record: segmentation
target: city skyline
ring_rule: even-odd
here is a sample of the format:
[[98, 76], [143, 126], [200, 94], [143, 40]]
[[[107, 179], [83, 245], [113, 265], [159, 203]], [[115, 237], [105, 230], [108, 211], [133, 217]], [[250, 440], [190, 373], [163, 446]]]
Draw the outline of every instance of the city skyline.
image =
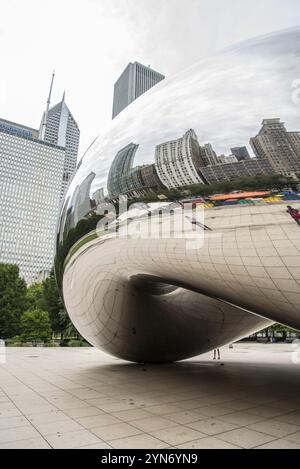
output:
[[[212, 143], [199, 144], [198, 136], [193, 129], [187, 130], [184, 135], [170, 141], [157, 143], [153, 157], [154, 163], [143, 165], [134, 165], [138, 144], [132, 143], [119, 150], [112, 163], [108, 175], [107, 186], [108, 198], [117, 201], [119, 196], [126, 195], [129, 199], [146, 195], [147, 192], [178, 188], [198, 184], [209, 184], [216, 181], [229, 180], [241, 177], [278, 174], [294, 178], [300, 174], [300, 131], [290, 132], [279, 118], [263, 119], [256, 136], [249, 136], [249, 144], [256, 156], [251, 157], [246, 146], [231, 148], [232, 155], [217, 155]], [[152, 179], [156, 177], [156, 183]]]
[[[1, 42], [3, 46], [2, 65], [3, 72], [0, 79], [0, 97], [1, 117], [14, 122], [21, 122], [30, 127], [37, 128], [40, 120], [40, 107], [48, 91], [48, 81], [54, 67], [57, 71], [56, 82], [53, 91], [53, 102], [59, 102], [62, 90], [66, 88], [68, 101], [82, 131], [79, 155], [80, 158], [97, 135], [104, 132], [104, 128], [111, 118], [111, 107], [114, 83], [128, 62], [133, 59], [150, 65], [168, 77], [178, 72], [196, 61], [236, 42], [277, 30], [295, 26], [300, 23], [300, 13], [297, 0], [286, 0], [283, 9], [281, 1], [276, 0], [239, 2], [228, 0], [225, 13], [220, 1], [190, 0], [188, 10], [183, 0], [161, 1], [159, 12], [150, 0], [134, 1], [112, 0], [72, 2], [72, 21], [70, 21], [70, 2], [46, 1], [42, 4], [36, 0], [25, 2], [3, 0], [1, 9], [2, 23], [0, 29]], [[40, 28], [46, 16], [51, 24], [57, 24], [55, 35], [48, 35]], [[83, 24], [90, 24], [83, 34], [77, 35]], [[238, 17], [239, 21], [232, 24], [232, 17]], [[182, 20], [178, 25], [177, 16]], [[262, 13], [268, 10], [268, 16]], [[70, 48], [70, 36], [73, 42]], [[186, 23], [192, 27], [186, 28]]]

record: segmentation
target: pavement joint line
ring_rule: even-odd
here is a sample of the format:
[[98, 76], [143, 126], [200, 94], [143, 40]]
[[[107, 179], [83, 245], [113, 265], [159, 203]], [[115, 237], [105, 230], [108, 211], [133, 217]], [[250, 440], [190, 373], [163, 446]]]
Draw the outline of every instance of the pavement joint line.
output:
[[[30, 425], [31, 426], [35, 428], [35, 429], [40, 435], [44, 441], [52, 447], [48, 441], [45, 438], [39, 430], [32, 424], [27, 417], [18, 406], [6, 393], [2, 388], [3, 391], [6, 395], [10, 401], [11, 401], [21, 414], [27, 421]], [[13, 441], [15, 440], [11, 440], [11, 442]]]
[[[64, 410], [60, 409], [52, 402], [47, 399], [47, 395], [40, 394], [44, 391], [37, 391], [31, 386], [27, 383], [22, 382], [17, 372], [18, 367], [13, 365], [13, 370], [5, 370], [5, 373], [9, 374], [17, 381], [22, 385], [25, 386], [36, 394], [53, 407], [55, 408], [63, 414], [69, 419], [75, 422], [80, 425], [76, 418], [71, 417], [68, 415], [66, 415]], [[73, 379], [67, 378], [70, 382], [74, 384], [75, 388], [65, 390], [65, 389], [59, 387], [59, 385], [53, 384], [53, 379], [52, 381], [46, 378], [40, 378], [39, 374], [34, 372], [30, 368], [30, 373], [31, 373], [52, 386], [58, 390], [62, 390], [64, 394], [65, 393], [72, 398], [79, 399], [89, 405], [88, 399], [78, 397], [72, 393], [72, 389], [77, 389], [84, 388], [85, 390], [92, 389], [89, 385], [79, 384]], [[115, 417], [121, 423], [126, 423], [131, 426], [137, 429], [140, 434], [147, 435], [155, 438], [161, 442], [165, 445], [169, 447], [176, 447], [176, 445], [171, 445], [162, 439], [157, 437], [150, 433], [150, 430], [145, 431], [142, 430], [135, 425], [135, 421], [125, 421], [117, 416], [116, 413], [121, 411], [105, 411], [100, 407], [94, 406], [101, 410], [103, 415], [111, 415]], [[281, 395], [277, 395], [272, 401], [264, 403], [255, 403], [251, 406], [241, 410], [227, 408], [231, 410], [231, 411], [223, 415], [231, 415], [239, 412], [248, 413], [246, 411], [256, 407], [263, 406], [272, 407], [272, 403], [282, 400], [289, 399], [284, 397], [284, 392], [281, 392]], [[46, 437], [37, 429], [33, 423], [29, 421], [26, 415], [16, 403], [15, 405], [15, 400], [6, 392], [1, 385], [4, 395], [7, 397], [8, 401], [12, 403], [25, 419], [29, 422], [30, 426], [34, 427], [37, 431], [48, 444], [50, 444]], [[153, 417], [160, 417], [169, 421], [174, 424], [171, 428], [179, 426], [190, 428], [189, 423], [183, 424], [185, 425], [172, 421], [169, 417], [173, 414], [164, 414], [160, 416], [159, 414], [152, 413], [149, 410], [149, 418], [151, 418], [151, 413]], [[198, 407], [190, 409], [187, 409], [187, 411], [192, 411], [198, 408], [201, 413], [201, 408], [206, 408], [208, 409], [215, 406], [226, 407], [226, 402], [233, 402], [240, 399], [237, 397], [230, 400], [213, 404], [202, 405]], [[271, 438], [270, 442], [275, 441], [278, 439], [284, 439], [288, 440], [291, 436], [298, 432], [298, 431], [289, 434], [282, 437], [277, 437], [268, 433], [264, 431], [258, 430], [252, 430], [265, 435]], [[209, 437], [212, 437], [224, 442], [221, 438], [217, 438], [222, 434], [225, 434], [231, 430], [215, 434], [214, 435], [208, 434], [204, 431], [200, 431], [206, 435], [204, 436], [196, 438], [183, 443], [191, 443], [196, 440], [198, 440]], [[279, 415], [271, 417], [265, 417], [260, 420], [265, 422], [269, 421], [271, 422], [276, 419], [277, 419], [281, 416], [292, 414], [295, 410], [286, 409], [282, 408], [285, 412]], [[114, 440], [126, 438], [126, 436], [122, 437], [118, 437], [108, 440], [101, 438], [92, 431], [94, 430], [83, 427], [82, 428], [90, 433], [95, 435], [100, 441], [104, 441], [109, 444], [109, 442], [113, 442]], [[147, 411], [147, 405], [145, 406], [138, 405], [127, 410], [143, 410]], [[178, 401], [174, 400], [175, 401], [167, 401], [161, 404], [155, 404], [151, 403], [148, 407], [171, 404]], [[217, 420], [222, 418], [222, 415], [215, 416], [207, 415], [205, 419], [200, 419], [203, 420], [215, 419]], [[127, 383], [131, 382], [139, 384], [140, 380], [133, 376], [130, 380], [126, 380]], [[263, 389], [263, 385], [256, 385], [254, 389], [258, 390]], [[247, 428], [250, 424], [246, 425], [239, 425], [237, 429], [243, 428]], [[175, 414], [179, 412], [185, 412], [184, 407], [180, 410], [172, 412]], [[182, 402], [192, 400], [189, 396], [187, 399], [179, 401], [179, 403]], [[120, 398], [113, 399], [113, 401], [122, 401], [122, 399]], [[53, 367], [49, 370], [48, 368], [48, 373], [53, 373]], [[242, 362], [235, 362], [235, 365], [241, 365]], [[241, 387], [240, 392], [242, 393], [246, 390]], [[160, 378], [156, 372], [155, 379]], [[80, 430], [75, 430], [66, 433], [72, 433]], [[93, 366], [89, 367], [89, 371], [92, 371]], [[22, 362], [22, 367], [24, 372], [24, 362]], [[209, 384], [214, 386], [214, 381]], [[273, 364], [268, 363], [269, 368]], [[108, 425], [103, 425], [102, 428], [104, 428]], [[250, 364], [250, 366], [254, 367], [254, 364]], [[191, 383], [190, 388], [194, 387]], [[240, 446], [238, 444], [234, 443], [236, 446]], [[169, 367], [166, 372], [170, 371]], [[54, 376], [62, 376], [61, 374], [57, 375]], [[120, 387], [123, 383], [119, 383]], [[238, 393], [237, 389], [234, 393]], [[140, 390], [141, 395], [144, 394]], [[77, 383], [79, 388], [76, 388]], [[215, 396], [216, 396], [220, 393], [216, 393]], [[125, 380], [122, 378], [121, 382]], [[151, 430], [153, 432], [158, 430]], [[164, 431], [164, 428], [160, 429]], [[257, 445], [258, 447], [263, 445]], [[270, 350], [271, 353], [275, 353], [273, 352]], [[28, 367], [26, 365], [26, 370]], [[109, 384], [112, 386], [114, 384]], [[246, 400], [248, 398], [243, 398]], [[164, 373], [161, 375], [164, 376]], [[87, 375], [89, 374], [87, 371]], [[296, 407], [296, 411], [298, 410]], [[300, 404], [299, 409], [300, 411]]]

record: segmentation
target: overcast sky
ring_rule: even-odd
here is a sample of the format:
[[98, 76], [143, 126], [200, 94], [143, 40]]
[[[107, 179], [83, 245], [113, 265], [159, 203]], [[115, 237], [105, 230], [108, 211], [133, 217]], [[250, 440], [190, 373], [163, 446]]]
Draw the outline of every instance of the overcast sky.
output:
[[168, 76], [181, 70], [200, 58], [234, 43], [262, 34], [300, 24], [300, 0], [25, 0], [0, 0], [0, 35], [1, 57], [0, 92], [0, 117], [38, 128], [47, 97], [52, 70], [57, 70], [52, 97], [52, 105], [59, 101], [66, 88], [66, 101], [81, 130], [80, 156], [86, 148], [111, 120], [113, 85], [129, 61], [137, 60]]

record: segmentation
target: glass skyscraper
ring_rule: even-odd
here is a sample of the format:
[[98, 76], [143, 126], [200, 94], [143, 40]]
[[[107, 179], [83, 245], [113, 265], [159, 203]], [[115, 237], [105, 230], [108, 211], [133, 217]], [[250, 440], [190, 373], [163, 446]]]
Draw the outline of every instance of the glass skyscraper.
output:
[[129, 63], [117, 81], [114, 86], [114, 93], [112, 117], [113, 119], [125, 108], [133, 101], [159, 82], [165, 78], [165, 76], [155, 71], [149, 67], [147, 67], [137, 62]]
[[135, 155], [138, 148], [138, 145], [131, 143], [125, 147], [120, 150], [117, 154], [111, 166], [108, 177], [107, 186], [110, 198], [117, 197], [121, 194], [126, 194], [131, 188], [128, 184], [128, 176], [133, 168], [133, 164]]

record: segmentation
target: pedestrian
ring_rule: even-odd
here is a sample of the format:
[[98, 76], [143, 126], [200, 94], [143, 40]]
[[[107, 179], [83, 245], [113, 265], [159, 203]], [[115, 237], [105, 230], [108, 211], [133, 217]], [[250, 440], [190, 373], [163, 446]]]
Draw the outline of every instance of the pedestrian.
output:
[[214, 356], [213, 358], [215, 361], [216, 357], [217, 356], [218, 356], [218, 360], [220, 360], [220, 350], [221, 349], [218, 348], [214, 349]]
[[300, 214], [299, 210], [294, 208], [290, 206], [287, 206], [287, 211], [296, 223], [300, 226]]

